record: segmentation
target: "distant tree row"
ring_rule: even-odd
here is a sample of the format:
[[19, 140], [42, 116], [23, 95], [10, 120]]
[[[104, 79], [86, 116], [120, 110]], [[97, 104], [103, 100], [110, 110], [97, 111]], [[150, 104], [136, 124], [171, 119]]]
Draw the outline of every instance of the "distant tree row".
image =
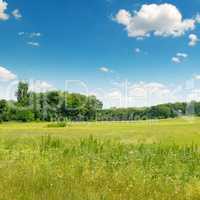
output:
[[0, 100], [0, 121], [21, 121], [25, 122], [32, 121], [63, 121], [67, 120], [78, 121], [91, 121], [96, 119], [96, 114], [98, 110], [102, 109], [103, 104], [94, 96], [87, 96], [79, 94], [63, 92], [59, 91], [52, 91], [41, 93], [30, 92], [28, 84], [24, 82], [20, 82], [18, 85], [17, 91], [16, 93], [17, 101], [12, 101]]
[[175, 117], [186, 116], [191, 116], [189, 115], [196, 116], [200, 116], [200, 102], [197, 102], [193, 101], [189, 103], [170, 103], [144, 108], [114, 108], [101, 110], [97, 112], [97, 120], [102, 121], [120, 121], [139, 120], [158, 119], [177, 118]]
[[21, 121], [25, 122], [34, 121], [63, 121], [67, 120], [76, 121], [123, 121], [136, 120], [159, 119], [174, 118], [180, 116], [184, 116], [193, 115], [200, 116], [200, 102], [180, 103], [171, 103], [154, 106], [147, 108], [118, 108], [102, 109], [104, 104], [94, 96], [87, 96], [79, 94], [63, 92], [59, 91], [52, 91], [41, 93], [30, 92], [28, 84], [24, 82], [20, 82], [18, 85], [17, 91], [16, 93], [17, 101], [12, 101], [0, 100], [0, 121]]

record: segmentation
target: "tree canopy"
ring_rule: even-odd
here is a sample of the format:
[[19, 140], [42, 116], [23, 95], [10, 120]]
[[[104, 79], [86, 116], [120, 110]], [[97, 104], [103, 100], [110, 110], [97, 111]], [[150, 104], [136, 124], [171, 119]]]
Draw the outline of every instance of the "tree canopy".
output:
[[75, 93], [71, 93], [59, 91], [50, 91], [42, 93], [38, 93], [29, 91], [29, 87], [28, 83], [24, 82], [19, 82], [16, 94], [17, 101], [12, 101], [0, 100], [0, 122], [5, 121], [13, 121], [11, 120], [27, 122], [32, 121], [62, 121], [66, 120], [79, 121], [126, 121], [135, 120], [158, 119], [174, 118], [179, 116], [188, 115], [193, 115], [200, 116], [200, 102], [180, 103], [171, 103], [154, 106], [147, 108], [117, 108], [103, 109], [103, 103], [94, 96], [88, 96], [80, 94]]

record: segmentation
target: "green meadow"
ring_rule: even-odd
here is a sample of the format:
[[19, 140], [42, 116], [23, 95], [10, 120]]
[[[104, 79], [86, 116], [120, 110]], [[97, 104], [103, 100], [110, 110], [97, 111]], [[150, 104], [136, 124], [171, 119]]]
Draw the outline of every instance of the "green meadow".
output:
[[16, 200], [20, 199], [29, 200], [52, 199], [83, 200], [142, 200], [193, 199], [191, 200], [200, 199], [200, 118], [182, 118], [178, 119], [160, 120], [129, 122], [100, 122], [78, 123], [70, 123], [65, 127], [49, 126], [49, 123], [36, 122], [32, 123], [16, 123], [12, 122], [0, 124], [0, 199], [5, 200]]

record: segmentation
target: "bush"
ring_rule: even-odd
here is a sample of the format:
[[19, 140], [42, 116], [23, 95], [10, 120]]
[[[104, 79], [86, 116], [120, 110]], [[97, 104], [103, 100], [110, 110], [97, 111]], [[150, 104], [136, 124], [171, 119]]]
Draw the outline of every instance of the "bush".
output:
[[22, 108], [24, 109], [19, 109], [16, 114], [16, 120], [24, 122], [29, 122], [34, 121], [34, 114], [32, 110], [30, 109]]
[[48, 128], [63, 128], [67, 126], [67, 123], [65, 122], [55, 122], [57, 123], [52, 123], [47, 125]]

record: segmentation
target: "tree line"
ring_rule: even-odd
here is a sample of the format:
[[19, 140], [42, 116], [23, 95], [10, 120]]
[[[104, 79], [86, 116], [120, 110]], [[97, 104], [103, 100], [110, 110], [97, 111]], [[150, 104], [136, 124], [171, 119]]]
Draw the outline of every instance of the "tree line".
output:
[[193, 101], [189, 103], [183, 103], [179, 102], [175, 103], [170, 103], [158, 105], [150, 107], [138, 108], [118, 108], [104, 109], [97, 112], [97, 120], [102, 121], [125, 121], [140, 120], [157, 119], [161, 119], [174, 118], [182, 116], [200, 116], [200, 102], [197, 102]]
[[0, 122], [5, 121], [20, 121], [24, 122], [35, 121], [64, 121], [68, 120], [73, 121], [121, 121], [137, 120], [158, 119], [174, 118], [179, 116], [183, 116], [192, 115], [200, 116], [200, 102], [180, 103], [171, 103], [154, 106], [150, 107], [138, 108], [117, 108], [103, 109], [103, 103], [94, 96], [88, 96], [80, 94], [75, 93], [71, 93], [59, 91], [51, 91], [42, 93], [38, 93], [29, 91], [29, 85], [24, 82], [19, 82], [16, 94], [17, 100], [13, 101], [0, 100]]
[[38, 93], [29, 91], [29, 85], [24, 82], [19, 82], [16, 94], [17, 101], [12, 101], [0, 100], [0, 121], [21, 121], [25, 122], [34, 121], [63, 121], [67, 120], [78, 121], [90, 121], [95, 120], [96, 116], [96, 111], [103, 108], [103, 104], [94, 96], [87, 96], [80, 94], [63, 92], [59, 91], [51, 91], [42, 93]]

